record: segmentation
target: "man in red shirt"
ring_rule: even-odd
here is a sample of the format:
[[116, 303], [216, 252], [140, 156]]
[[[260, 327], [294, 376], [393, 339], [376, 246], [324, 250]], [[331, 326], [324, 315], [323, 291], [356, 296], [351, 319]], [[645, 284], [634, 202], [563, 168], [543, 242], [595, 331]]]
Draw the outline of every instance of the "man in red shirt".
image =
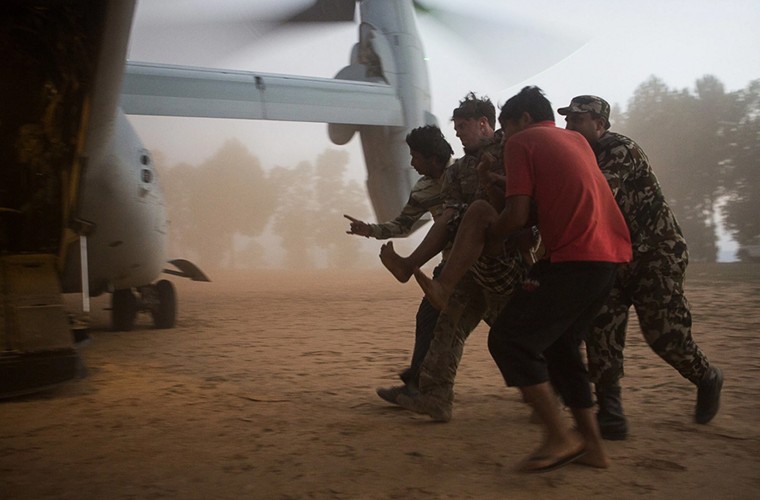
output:
[[[519, 467], [524, 472], [546, 472], [576, 460], [591, 466], [605, 468], [609, 465], [593, 410], [593, 399], [580, 345], [614, 281], [618, 265], [631, 260], [631, 246], [628, 228], [590, 149], [582, 135], [555, 127], [551, 104], [538, 87], [526, 87], [502, 106], [499, 121], [505, 133], [504, 159], [507, 181], [505, 209], [499, 214], [488, 203], [474, 203], [465, 214], [448, 261], [438, 279], [431, 280], [417, 268], [414, 275], [433, 305], [444, 303], [453, 287], [480, 255], [496, 249], [508, 235], [530, 224], [532, 206], [536, 209], [538, 226], [546, 249], [546, 259], [534, 265], [523, 287], [501, 313], [489, 332], [489, 349], [508, 386], [518, 387], [546, 426], [546, 440]], [[576, 421], [577, 431], [568, 428], [556, 408], [555, 390], [571, 410]]]

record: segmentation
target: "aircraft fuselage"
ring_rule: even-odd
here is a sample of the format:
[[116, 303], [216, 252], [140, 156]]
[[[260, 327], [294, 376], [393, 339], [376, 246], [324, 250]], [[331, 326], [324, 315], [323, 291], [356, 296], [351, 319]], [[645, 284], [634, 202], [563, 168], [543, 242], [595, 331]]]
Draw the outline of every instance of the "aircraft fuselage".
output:
[[[150, 285], [160, 274], [166, 260], [167, 214], [150, 156], [118, 107], [134, 6], [134, 1], [74, 0], [63, 2], [13, 0], [4, 4], [0, 24], [0, 55], [6, 67], [0, 84], [0, 275], [0, 397], [38, 390], [75, 377], [76, 373], [76, 352], [60, 293], [87, 290], [94, 295], [107, 291], [120, 293], [121, 327], [128, 329], [140, 304], [132, 295], [133, 287], [149, 297], [157, 326], [173, 326], [175, 310], [174, 293], [169, 282]], [[87, 249], [87, 259], [80, 259], [80, 248]]]

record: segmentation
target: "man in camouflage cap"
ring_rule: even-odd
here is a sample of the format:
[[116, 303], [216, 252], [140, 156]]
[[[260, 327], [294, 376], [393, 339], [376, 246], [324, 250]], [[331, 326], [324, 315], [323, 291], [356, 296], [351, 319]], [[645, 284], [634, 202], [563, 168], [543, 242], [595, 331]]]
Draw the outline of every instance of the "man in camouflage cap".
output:
[[589, 113], [593, 116], [598, 117], [603, 121], [605, 131], [610, 128], [609, 116], [610, 114], [610, 106], [608, 102], [600, 97], [589, 95], [581, 95], [573, 98], [569, 106], [558, 109], [558, 113], [562, 115], [567, 115], [573, 113]]
[[626, 439], [628, 430], [622, 406], [619, 381], [623, 375], [623, 353], [629, 309], [634, 305], [644, 338], [652, 349], [683, 376], [697, 386], [696, 423], [707, 424], [718, 412], [723, 378], [721, 370], [711, 364], [692, 338], [690, 310], [683, 289], [685, 271], [688, 263], [687, 245], [677, 221], [666, 201], [658, 181], [643, 150], [631, 138], [609, 131], [610, 106], [604, 99], [590, 94], [573, 98], [569, 106], [558, 109], [558, 113], [566, 116], [566, 128], [581, 133], [595, 152], [599, 166], [607, 180], [629, 228], [633, 249], [633, 260], [619, 268], [616, 282], [606, 303], [600, 311], [587, 340], [589, 378], [594, 382], [599, 407], [597, 417], [603, 437], [615, 440]]

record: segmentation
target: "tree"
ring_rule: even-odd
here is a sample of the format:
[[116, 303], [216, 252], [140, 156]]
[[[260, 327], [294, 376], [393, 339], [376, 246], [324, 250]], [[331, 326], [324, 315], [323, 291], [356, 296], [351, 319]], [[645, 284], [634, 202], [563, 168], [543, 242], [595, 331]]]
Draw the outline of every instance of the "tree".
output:
[[361, 240], [345, 236], [345, 222], [341, 214], [348, 212], [361, 217], [370, 213], [365, 191], [355, 182], [344, 179], [348, 163], [348, 155], [345, 151], [327, 150], [317, 158], [316, 167], [307, 162], [300, 163], [294, 169], [276, 168], [270, 174], [272, 180], [283, 193], [275, 215], [273, 231], [281, 238], [284, 252], [284, 262], [287, 267], [297, 269], [315, 266], [323, 255], [328, 268], [353, 267], [361, 262]]
[[301, 162], [293, 169], [287, 169], [283, 167], [277, 167], [269, 174], [273, 183], [282, 194], [273, 221], [273, 232], [281, 238], [281, 244], [284, 251], [283, 262], [286, 267], [292, 269], [302, 269], [314, 266], [313, 254], [310, 250], [313, 246], [315, 239], [314, 227], [317, 211], [313, 194], [313, 167], [307, 162]]
[[727, 134], [728, 152], [726, 162], [725, 187], [726, 201], [723, 211], [725, 215], [724, 223], [729, 231], [739, 244], [746, 245], [752, 243], [754, 238], [760, 235], [760, 195], [757, 190], [760, 185], [760, 80], [754, 80], [744, 89], [733, 94], [734, 104], [732, 111], [733, 118]]
[[[189, 236], [193, 221], [193, 215], [191, 211], [191, 197], [197, 169], [191, 165], [182, 163], [170, 168], [165, 166], [163, 156], [159, 153], [155, 153], [154, 159], [166, 200], [166, 208], [169, 221], [169, 256], [176, 256], [183, 255], [193, 260], [197, 260], [198, 255], [192, 251], [193, 244]], [[194, 255], [187, 255], [191, 251]]]
[[317, 230], [322, 234], [331, 235], [331, 237], [318, 240], [316, 245], [327, 252], [328, 266], [333, 268], [344, 267], [352, 267], [358, 264], [360, 259], [360, 239], [353, 237], [346, 237], [345, 230], [346, 224], [342, 214], [347, 212], [363, 218], [369, 214], [366, 198], [366, 191], [355, 182], [345, 182], [344, 178], [348, 163], [348, 155], [345, 151], [327, 150], [317, 158], [315, 194], [320, 215], [317, 219]]
[[170, 217], [172, 238], [176, 244], [194, 252], [200, 265], [211, 269], [222, 267], [234, 268], [236, 252], [234, 241], [234, 235], [257, 236], [262, 232], [274, 211], [278, 198], [278, 194], [256, 160], [238, 140], [229, 140], [213, 156], [197, 167], [181, 164], [164, 172], [166, 194]]
[[669, 204], [673, 209], [688, 241], [691, 255], [696, 260], [715, 261], [717, 257], [717, 235], [715, 219], [716, 202], [721, 193], [721, 178], [727, 152], [725, 140], [726, 119], [730, 108], [730, 97], [725, 93], [723, 85], [714, 76], [705, 76], [696, 82], [694, 94], [687, 90], [671, 90], [658, 78], [652, 77], [638, 87], [629, 103], [628, 111], [622, 120], [620, 130], [638, 142], [646, 152], [655, 170]]

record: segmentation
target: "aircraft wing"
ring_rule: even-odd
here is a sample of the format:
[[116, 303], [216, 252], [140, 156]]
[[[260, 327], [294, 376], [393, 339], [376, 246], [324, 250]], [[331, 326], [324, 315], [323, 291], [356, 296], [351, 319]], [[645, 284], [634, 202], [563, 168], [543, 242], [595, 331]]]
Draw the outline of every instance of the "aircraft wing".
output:
[[401, 102], [391, 86], [377, 83], [214, 69], [136, 62], [127, 62], [120, 104], [125, 114], [196, 117], [273, 120], [392, 126], [404, 126]]

